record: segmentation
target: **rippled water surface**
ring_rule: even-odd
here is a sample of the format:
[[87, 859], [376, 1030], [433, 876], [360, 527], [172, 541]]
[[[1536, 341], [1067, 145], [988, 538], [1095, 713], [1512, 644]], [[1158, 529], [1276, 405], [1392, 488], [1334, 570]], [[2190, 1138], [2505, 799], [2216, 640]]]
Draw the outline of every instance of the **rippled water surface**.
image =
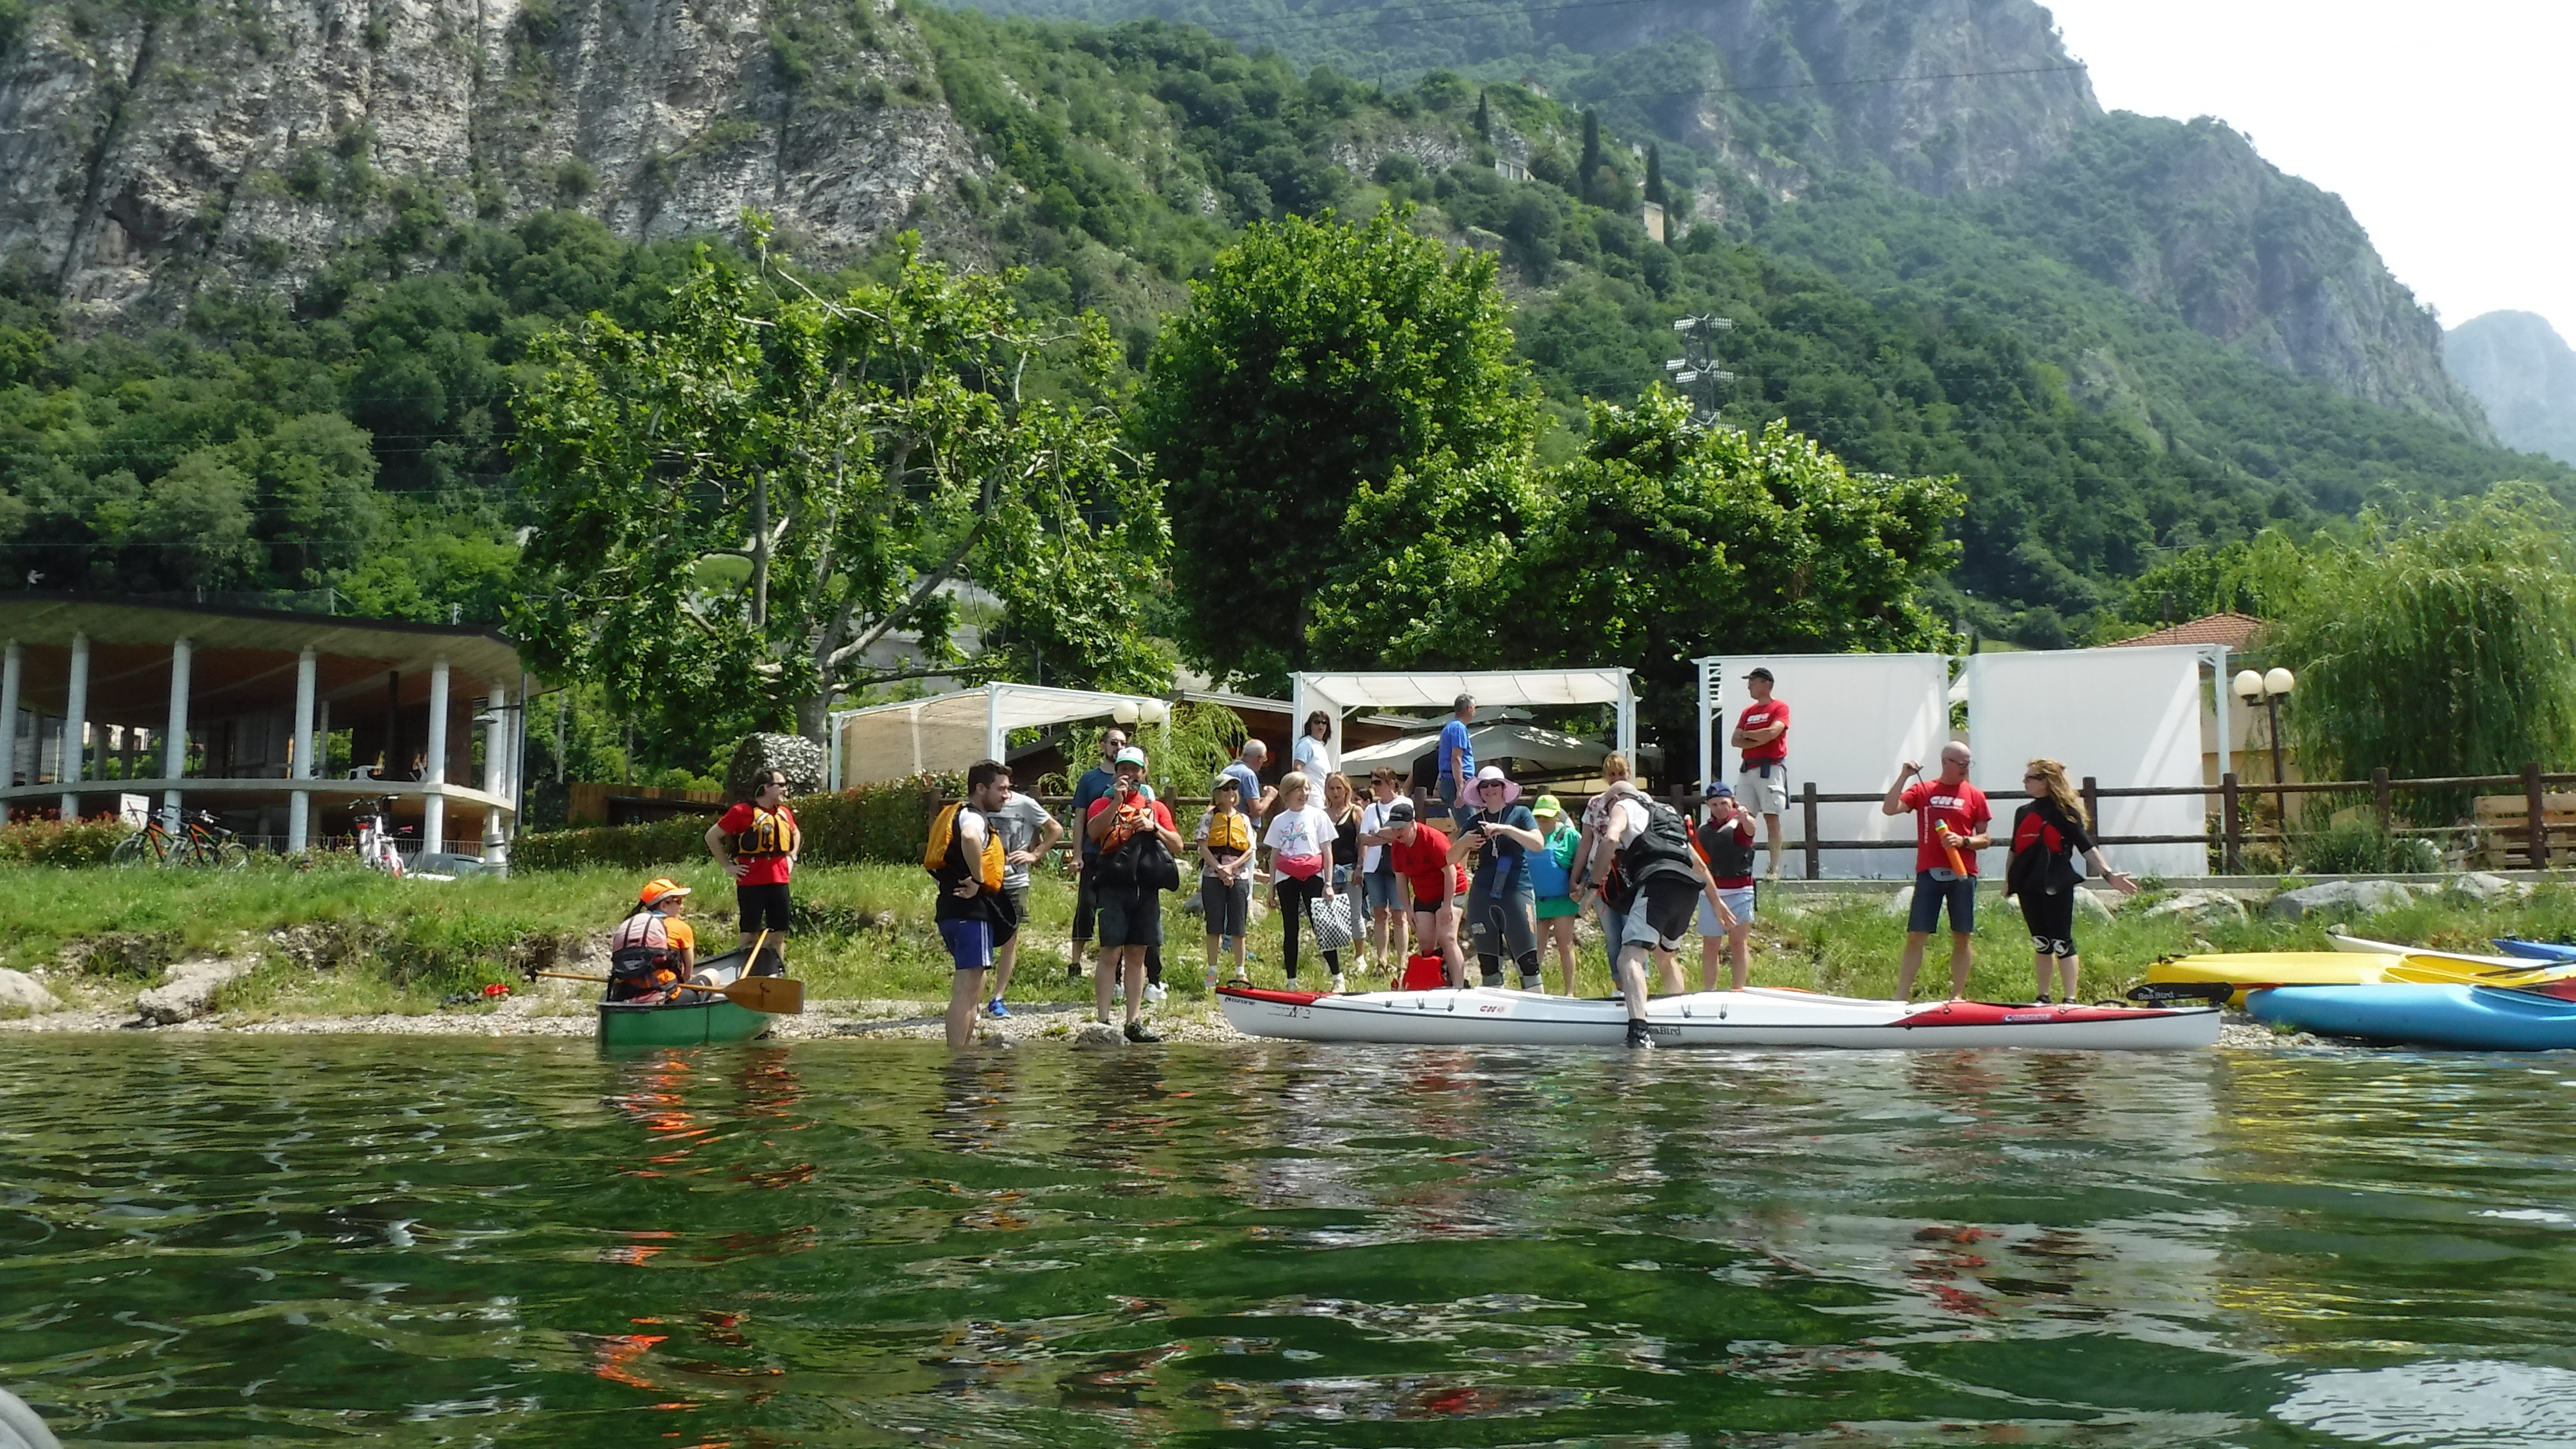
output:
[[619, 1063], [551, 1042], [11, 1037], [0, 1060], [0, 1377], [74, 1441], [207, 1444], [817, 1445], [2576, 1444], [2576, 1059], [2385, 1055], [1706, 1054], [1274, 1048], [1088, 1053], [1039, 1047], [954, 1066], [934, 1047], [835, 1043], [719, 1048]]

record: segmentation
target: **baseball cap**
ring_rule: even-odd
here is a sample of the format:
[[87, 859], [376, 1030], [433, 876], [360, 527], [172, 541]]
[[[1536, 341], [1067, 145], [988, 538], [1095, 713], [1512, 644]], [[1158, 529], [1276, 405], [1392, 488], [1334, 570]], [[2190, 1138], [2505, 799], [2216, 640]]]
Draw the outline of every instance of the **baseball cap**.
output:
[[1218, 791], [1231, 789], [1241, 794], [1241, 780], [1234, 775], [1221, 773], [1214, 778], [1210, 788], [1211, 797]]
[[1561, 802], [1551, 794], [1542, 794], [1533, 802], [1532, 809], [1533, 816], [1561, 816], [1563, 812]]
[[1732, 797], [1734, 793], [1730, 785], [1722, 781], [1716, 781], [1708, 784], [1704, 790], [1704, 798], [1711, 799], [1722, 797]]
[[669, 897], [685, 897], [691, 894], [691, 889], [669, 878], [665, 877], [655, 879], [642, 888], [639, 898], [640, 904], [649, 906]]
[[1774, 674], [1766, 667], [1757, 665], [1744, 676], [1747, 680], [1757, 678], [1769, 681], [1774, 680]]
[[1385, 818], [1388, 824], [1411, 823], [1415, 818], [1415, 807], [1410, 799], [1400, 798], [1388, 804]]
[[1143, 749], [1130, 745], [1119, 750], [1113, 763], [1118, 765], [1133, 764], [1141, 768], [1147, 765], [1147, 757]]

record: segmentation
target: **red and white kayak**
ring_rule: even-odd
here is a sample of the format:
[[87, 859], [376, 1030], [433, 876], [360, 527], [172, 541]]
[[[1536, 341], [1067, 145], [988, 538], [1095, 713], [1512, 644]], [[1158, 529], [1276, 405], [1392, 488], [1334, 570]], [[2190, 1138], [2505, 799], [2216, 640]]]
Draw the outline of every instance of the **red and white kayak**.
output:
[[[2209, 1048], [2219, 1036], [2220, 1014], [2216, 1007], [2138, 1008], [1945, 1002], [1928, 1005], [1830, 996], [1794, 990], [1759, 988], [1651, 998], [1648, 1022], [1657, 1046], [1903, 1049], [2018, 1047], [2081, 1050], [2163, 1050]], [[1247, 1035], [1301, 1040], [1436, 1045], [1622, 1045], [1626, 1036], [1627, 1008], [1616, 998], [1588, 999], [1479, 988], [1332, 994], [1226, 986], [1217, 993], [1230, 1024]]]

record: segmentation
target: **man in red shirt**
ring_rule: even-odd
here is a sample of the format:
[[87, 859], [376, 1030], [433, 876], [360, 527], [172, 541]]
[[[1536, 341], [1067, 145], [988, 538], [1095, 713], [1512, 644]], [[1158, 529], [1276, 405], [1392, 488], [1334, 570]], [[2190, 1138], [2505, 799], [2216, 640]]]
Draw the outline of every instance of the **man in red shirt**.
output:
[[1790, 719], [1789, 705], [1773, 697], [1774, 679], [1768, 667], [1757, 667], [1746, 674], [1746, 687], [1753, 701], [1740, 715], [1730, 741], [1742, 750], [1741, 767], [1733, 791], [1744, 813], [1762, 816], [1768, 844], [1768, 877], [1775, 881], [1780, 877], [1783, 846], [1781, 819], [1787, 808], [1786, 740]]
[[1148, 840], [1159, 840], [1164, 854], [1176, 862], [1184, 847], [1167, 803], [1150, 797], [1145, 783], [1148, 761], [1143, 750], [1128, 745], [1117, 752], [1110, 791], [1089, 805], [1084, 832], [1098, 850], [1088, 870], [1098, 871], [1093, 888], [1101, 955], [1094, 983], [1096, 1019], [1108, 1023], [1113, 979], [1124, 981], [1125, 1039], [1138, 1043], [1158, 1043], [1162, 1038], [1141, 1024], [1147, 954], [1162, 944], [1161, 886], [1142, 878], [1153, 872], [1143, 864]]
[[1400, 798], [1387, 805], [1385, 832], [1390, 869], [1409, 883], [1417, 950], [1443, 956], [1448, 980], [1453, 987], [1465, 985], [1465, 960], [1458, 940], [1456, 894], [1466, 886], [1465, 870], [1450, 861], [1451, 841], [1446, 833], [1417, 819], [1413, 800]]
[[[783, 943], [790, 930], [789, 885], [802, 837], [792, 811], [784, 804], [787, 781], [783, 773], [772, 770], [759, 777], [752, 799], [732, 805], [704, 835], [710, 852], [737, 881], [738, 928], [744, 945], [750, 945], [766, 930], [770, 943], [762, 955], [784, 970]], [[758, 974], [759, 960], [748, 963], [745, 974]]]
[[1971, 753], [1965, 743], [1953, 742], [1944, 746], [1937, 779], [1919, 779], [1920, 765], [1907, 760], [1881, 805], [1884, 815], [1917, 814], [1917, 873], [1899, 982], [1899, 1000], [1908, 1000], [1924, 956], [1927, 940], [1947, 902], [1953, 936], [1951, 959], [1952, 1000], [1963, 998], [1971, 968], [1978, 852], [1992, 843], [1986, 829], [1993, 816], [1983, 792], [1967, 781]]

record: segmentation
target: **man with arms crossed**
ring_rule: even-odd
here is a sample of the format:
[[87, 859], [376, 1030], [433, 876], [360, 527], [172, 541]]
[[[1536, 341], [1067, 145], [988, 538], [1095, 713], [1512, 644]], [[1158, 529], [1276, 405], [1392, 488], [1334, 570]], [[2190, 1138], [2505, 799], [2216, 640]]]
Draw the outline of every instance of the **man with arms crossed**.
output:
[[[1030, 920], [1029, 893], [1032, 866], [1047, 855], [1064, 833], [1064, 826], [1033, 796], [1016, 793], [1005, 779], [1005, 801], [986, 815], [1005, 852], [1004, 896], [1015, 926]], [[1015, 967], [1019, 936], [1016, 931], [998, 947], [989, 1013], [998, 1019], [1011, 1015], [1005, 1000]]]
[[1017, 923], [1004, 887], [1006, 851], [989, 818], [1012, 798], [1008, 767], [991, 759], [969, 766], [965, 800], [944, 810], [934, 822], [924, 865], [940, 886], [934, 907], [934, 922], [955, 967], [945, 1025], [947, 1044], [956, 1051], [973, 1043], [974, 1021], [986, 971], [992, 964], [997, 946], [1006, 948], [1016, 939]]
[[1768, 667], [1756, 667], [1746, 675], [1746, 686], [1754, 701], [1741, 714], [1730, 740], [1744, 752], [1734, 791], [1744, 813], [1761, 815], [1768, 844], [1768, 877], [1776, 881], [1780, 877], [1783, 846], [1781, 819], [1787, 808], [1786, 737], [1789, 727], [1789, 705], [1773, 698], [1774, 679]]
[[1922, 964], [1928, 939], [1947, 903], [1953, 939], [1951, 956], [1952, 1000], [1964, 998], [1971, 968], [1978, 852], [1992, 843], [1986, 829], [1992, 818], [1987, 798], [1967, 779], [1971, 757], [1968, 745], [1954, 741], [1943, 747], [1938, 778], [1918, 780], [1920, 765], [1907, 760], [1881, 804], [1887, 817], [1916, 812], [1918, 837], [1917, 874], [1899, 980], [1899, 1000], [1910, 1000], [1913, 983]]
[[1714, 910], [1724, 911], [1711, 880], [1692, 843], [1686, 821], [1669, 807], [1639, 794], [1621, 794], [1607, 810], [1590, 884], [1597, 890], [1608, 869], [1608, 857], [1614, 852], [1636, 893], [1621, 931], [1621, 945], [1613, 970], [1628, 1011], [1626, 1045], [1647, 1050], [1654, 1046], [1648, 1027], [1646, 971], [1650, 948], [1670, 957], [1692, 925], [1695, 903], [1704, 898]]
[[1453, 703], [1453, 719], [1442, 728], [1437, 743], [1437, 796], [1451, 815], [1454, 824], [1463, 826], [1475, 813], [1475, 803], [1469, 796], [1469, 783], [1474, 778], [1476, 767], [1469, 727], [1475, 717], [1476, 705], [1471, 696], [1461, 694]]

